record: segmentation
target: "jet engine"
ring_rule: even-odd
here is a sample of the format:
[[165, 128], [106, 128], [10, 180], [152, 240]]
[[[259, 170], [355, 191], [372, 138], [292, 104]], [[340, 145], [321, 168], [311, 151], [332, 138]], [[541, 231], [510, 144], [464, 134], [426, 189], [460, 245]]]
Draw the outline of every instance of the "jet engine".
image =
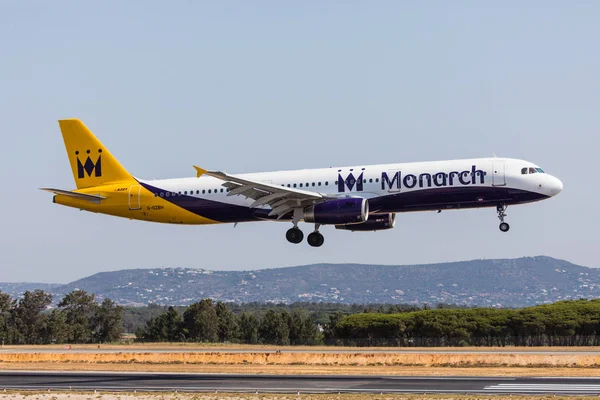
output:
[[390, 229], [394, 228], [395, 224], [396, 215], [397, 214], [393, 213], [382, 215], [372, 215], [366, 222], [358, 224], [351, 224], [335, 225], [336, 229], [355, 231], [374, 231]]
[[340, 199], [330, 200], [316, 204], [304, 210], [304, 221], [311, 223], [337, 225], [360, 224], [366, 222], [369, 216], [369, 210], [368, 201], [363, 198], [342, 198]]

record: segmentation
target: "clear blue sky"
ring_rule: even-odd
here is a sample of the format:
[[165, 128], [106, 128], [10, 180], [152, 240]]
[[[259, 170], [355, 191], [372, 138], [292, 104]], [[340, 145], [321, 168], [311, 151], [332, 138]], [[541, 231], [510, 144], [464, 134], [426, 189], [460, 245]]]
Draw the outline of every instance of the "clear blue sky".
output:
[[[167, 266], [215, 269], [249, 269], [327, 262], [404, 264], [545, 254], [589, 266], [600, 267], [598, 158], [600, 110], [600, 3], [579, 1], [439, 2], [337, 2], [315, 1], [293, 2], [190, 2], [116, 1], [88, 2], [0, 1], [0, 79], [2, 232], [0, 238], [0, 281], [67, 282], [99, 271]], [[353, 233], [324, 228], [327, 243], [320, 249], [286, 243], [287, 223], [255, 223], [215, 226], [172, 226], [124, 220], [57, 206], [38, 187], [74, 188], [73, 181], [56, 119], [80, 117], [131, 173], [143, 178], [194, 177], [193, 164], [234, 173], [344, 165], [434, 160], [497, 155], [531, 160], [564, 181], [564, 192], [552, 200], [508, 209], [509, 234], [499, 233], [495, 209], [398, 215], [396, 230], [373, 233]]]

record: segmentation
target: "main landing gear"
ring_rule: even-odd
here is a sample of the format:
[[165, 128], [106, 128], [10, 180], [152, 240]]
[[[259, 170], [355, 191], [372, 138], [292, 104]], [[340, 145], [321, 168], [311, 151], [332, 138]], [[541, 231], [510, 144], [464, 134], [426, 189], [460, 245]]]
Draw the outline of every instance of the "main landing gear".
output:
[[507, 208], [507, 206], [503, 204], [497, 206], [497, 209], [498, 217], [501, 222], [499, 226], [499, 229], [503, 232], [508, 232], [510, 228], [510, 226], [508, 223], [504, 222], [504, 218], [506, 217], [506, 213], [505, 212]]
[[286, 233], [286, 239], [291, 243], [297, 244], [301, 243], [304, 237], [304, 235], [302, 231], [296, 226], [293, 226], [295, 227], [289, 229]]
[[[295, 225], [286, 232], [286, 239], [291, 243], [298, 244], [302, 242], [304, 235], [302, 231]], [[319, 247], [323, 245], [324, 241], [324, 237], [318, 230], [319, 226], [318, 223], [315, 227], [315, 231], [309, 234], [307, 238], [308, 244], [313, 247]]]
[[319, 247], [323, 245], [324, 241], [324, 237], [318, 230], [318, 229], [321, 225], [317, 224], [315, 226], [315, 231], [308, 235], [308, 236], [307, 240], [309, 245], [313, 247]]

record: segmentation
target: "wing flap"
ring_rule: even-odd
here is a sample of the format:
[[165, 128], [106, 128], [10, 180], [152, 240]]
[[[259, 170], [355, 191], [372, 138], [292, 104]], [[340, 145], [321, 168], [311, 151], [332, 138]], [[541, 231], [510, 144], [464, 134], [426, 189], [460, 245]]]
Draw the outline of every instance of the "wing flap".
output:
[[272, 208], [268, 216], [273, 216], [282, 217], [295, 207], [305, 207], [329, 199], [330, 197], [320, 193], [281, 186], [268, 183], [255, 181], [242, 177], [225, 173], [221, 171], [210, 171], [194, 166], [197, 172], [198, 177], [205, 175], [224, 181], [223, 186], [230, 189], [228, 196], [241, 195], [255, 200], [250, 207], [253, 208], [268, 206]]

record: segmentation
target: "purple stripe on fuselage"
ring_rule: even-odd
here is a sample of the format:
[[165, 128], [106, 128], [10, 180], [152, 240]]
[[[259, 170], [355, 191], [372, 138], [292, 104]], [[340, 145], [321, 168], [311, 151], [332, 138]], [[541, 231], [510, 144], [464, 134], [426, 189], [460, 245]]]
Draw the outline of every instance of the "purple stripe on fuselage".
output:
[[[443, 187], [405, 192], [399, 192], [369, 199], [369, 207], [372, 214], [396, 212], [425, 211], [444, 209], [456, 209], [494, 207], [499, 204], [512, 205], [538, 201], [547, 198], [544, 194], [503, 187]], [[269, 209], [255, 209], [187, 195], [178, 195], [162, 198], [195, 214], [220, 222], [244, 222], [262, 220], [274, 220], [276, 217], [268, 217]], [[164, 193], [168, 190], [158, 188], [146, 183], [140, 182], [142, 186], [154, 194]], [[291, 219], [291, 214], [282, 219]], [[360, 196], [361, 192], [351, 193]]]
[[[256, 221], [266, 217], [270, 210], [258, 209], [250, 209], [249, 207], [239, 206], [187, 195], [181, 195], [177, 194], [174, 196], [164, 197], [162, 198], [184, 209], [200, 216], [224, 223], [231, 222], [243, 222]], [[145, 188], [156, 195], [166, 192], [175, 193], [170, 191], [153, 186], [143, 182], [138, 182]]]
[[441, 209], [494, 207], [499, 204], [513, 205], [538, 201], [549, 197], [542, 194], [522, 190], [503, 187], [443, 187], [412, 191], [395, 193], [370, 199], [369, 206], [371, 212], [380, 213], [416, 211], [428, 211]]

